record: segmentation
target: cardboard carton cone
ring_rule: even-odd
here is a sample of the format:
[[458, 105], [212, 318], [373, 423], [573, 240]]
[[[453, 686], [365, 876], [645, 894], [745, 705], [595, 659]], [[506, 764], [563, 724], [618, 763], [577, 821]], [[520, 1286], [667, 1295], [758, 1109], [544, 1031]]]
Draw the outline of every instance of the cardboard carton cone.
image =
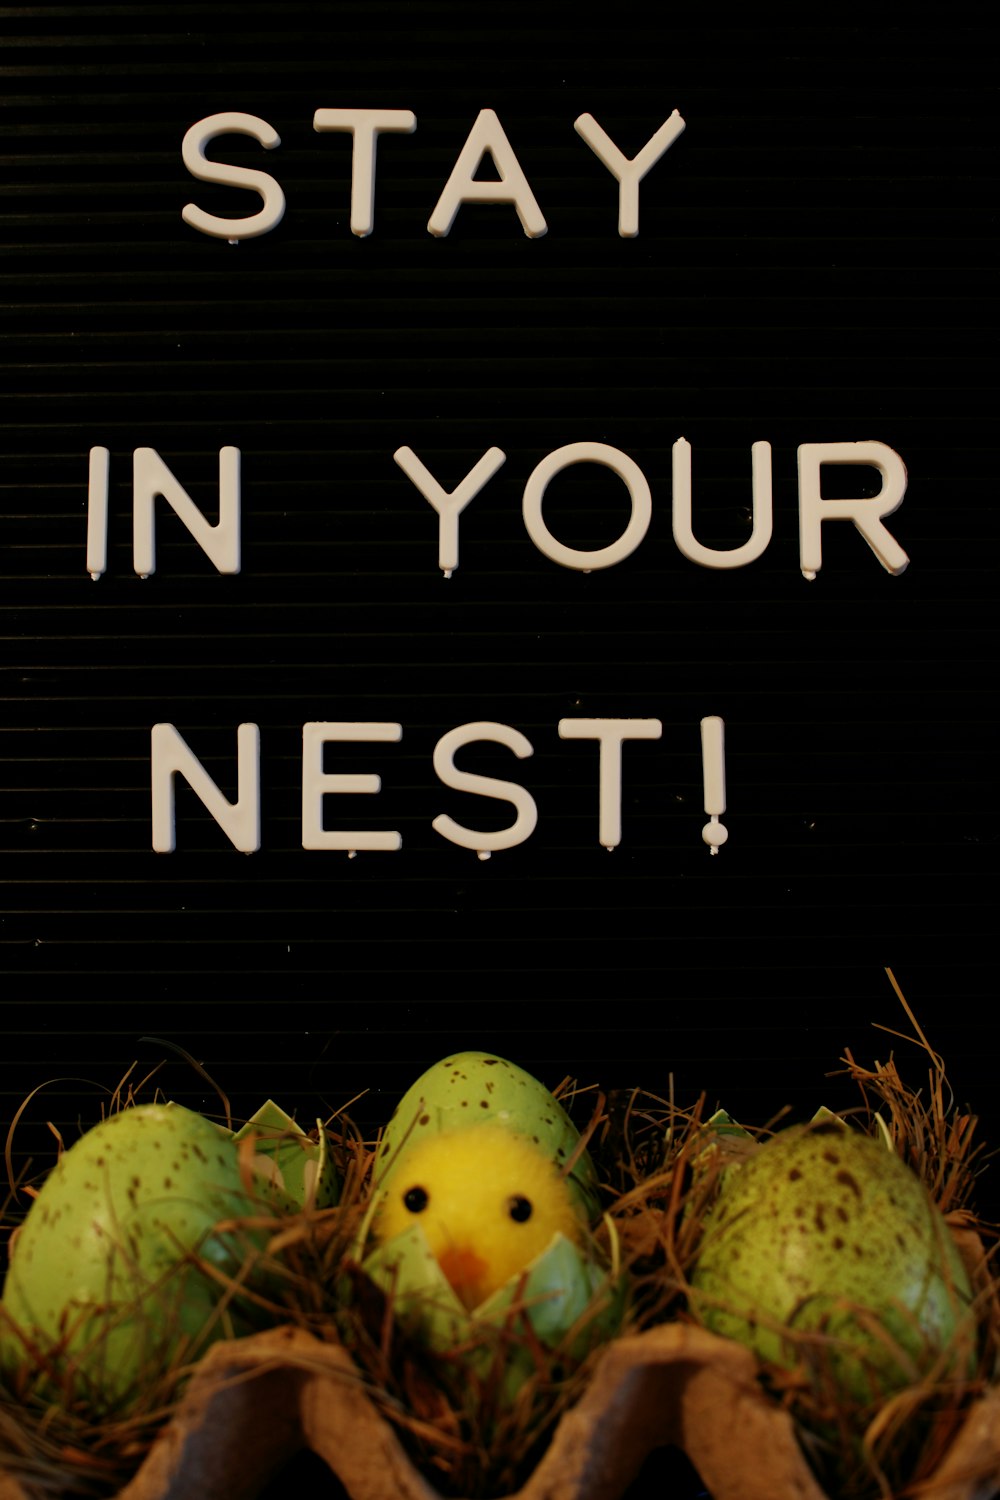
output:
[[[613, 1341], [597, 1362], [591, 1382], [577, 1405], [563, 1416], [538, 1466], [512, 1500], [619, 1500], [651, 1450], [669, 1443], [683, 1449], [715, 1500], [827, 1500], [802, 1455], [791, 1418], [766, 1397], [756, 1378], [756, 1360], [747, 1350], [691, 1325], [668, 1325]], [[439, 1500], [438, 1491], [415, 1469], [390, 1424], [383, 1418], [346, 1350], [286, 1327], [211, 1349], [202, 1361], [173, 1420], [160, 1432], [137, 1475], [119, 1492], [119, 1500], [255, 1500], [272, 1477], [302, 1448], [312, 1449], [338, 1477], [352, 1500]], [[1000, 1390], [994, 1389], [971, 1406], [965, 1424], [932, 1479], [921, 1490], [921, 1500], [992, 1500], [1000, 1488]], [[7, 1472], [0, 1452], [0, 1500], [39, 1500], [43, 1492]], [[55, 1500], [49, 1485], [43, 1500]]]

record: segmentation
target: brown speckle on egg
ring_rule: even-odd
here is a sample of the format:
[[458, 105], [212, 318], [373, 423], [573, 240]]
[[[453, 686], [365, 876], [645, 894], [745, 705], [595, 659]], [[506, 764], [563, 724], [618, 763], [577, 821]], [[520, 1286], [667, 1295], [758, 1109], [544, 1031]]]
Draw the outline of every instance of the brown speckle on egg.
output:
[[701, 1253], [692, 1275], [694, 1305], [710, 1329], [748, 1344], [766, 1360], [789, 1366], [799, 1360], [794, 1341], [800, 1334], [829, 1333], [833, 1377], [858, 1401], [867, 1402], [912, 1383], [914, 1369], [930, 1370], [949, 1349], [959, 1372], [972, 1368], [974, 1336], [963, 1314], [972, 1296], [966, 1272], [945, 1225], [922, 1183], [884, 1144], [835, 1124], [782, 1132], [770, 1140], [725, 1180], [717, 1205], [705, 1221]]

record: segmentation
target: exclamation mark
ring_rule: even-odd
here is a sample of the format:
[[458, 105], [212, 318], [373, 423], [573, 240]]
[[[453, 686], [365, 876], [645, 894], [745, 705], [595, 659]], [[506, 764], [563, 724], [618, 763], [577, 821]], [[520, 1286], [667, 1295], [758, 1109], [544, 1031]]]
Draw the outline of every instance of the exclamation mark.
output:
[[726, 811], [724, 720], [716, 715], [701, 719], [701, 730], [703, 765], [704, 809], [711, 819], [703, 828], [702, 835], [704, 842], [709, 845], [713, 857], [728, 838], [728, 829], [719, 822], [719, 817]]

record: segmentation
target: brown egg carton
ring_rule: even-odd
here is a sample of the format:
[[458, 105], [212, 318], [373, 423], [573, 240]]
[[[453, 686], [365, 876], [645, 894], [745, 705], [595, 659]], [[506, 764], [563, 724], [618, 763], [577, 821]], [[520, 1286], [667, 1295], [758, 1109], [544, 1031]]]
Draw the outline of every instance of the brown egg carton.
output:
[[[581, 1401], [563, 1416], [538, 1467], [510, 1500], [619, 1500], [651, 1451], [666, 1444], [684, 1450], [715, 1500], [827, 1500], [801, 1453], [790, 1416], [765, 1395], [757, 1379], [755, 1357], [744, 1348], [691, 1325], [675, 1324], [616, 1339], [604, 1350]], [[212, 1347], [202, 1361], [172, 1421], [160, 1432], [139, 1471], [117, 1496], [121, 1500], [254, 1500], [289, 1460], [306, 1448], [328, 1465], [353, 1500], [440, 1500], [439, 1492], [416, 1470], [392, 1427], [379, 1412], [346, 1350], [291, 1327]], [[998, 1387], [976, 1401], [937, 1471], [920, 1490], [921, 1500], [992, 1500], [1000, 1490], [1000, 1391]], [[56, 1500], [60, 1492], [47, 1483], [43, 1490], [7, 1471], [0, 1451], [0, 1500]]]

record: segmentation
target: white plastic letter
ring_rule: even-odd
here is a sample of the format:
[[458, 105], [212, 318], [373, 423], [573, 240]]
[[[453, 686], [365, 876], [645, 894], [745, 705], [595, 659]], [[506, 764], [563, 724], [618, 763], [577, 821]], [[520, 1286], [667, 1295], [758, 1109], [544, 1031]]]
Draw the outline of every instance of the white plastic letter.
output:
[[[480, 111], [428, 223], [428, 231], [437, 238], [448, 235], [462, 202], [509, 203], [514, 205], [525, 234], [533, 238], [542, 236], [548, 231], [546, 222], [495, 112], [489, 108]], [[486, 152], [493, 158], [500, 180], [476, 180], [475, 175]]]
[[238, 795], [235, 804], [228, 801], [171, 723], [157, 723], [151, 731], [152, 847], [157, 852], [173, 852], [175, 848], [175, 775], [182, 776], [236, 848], [245, 853], [255, 852], [260, 846], [259, 730], [255, 723], [243, 723], [237, 729], [238, 769]]
[[[903, 573], [909, 561], [908, 555], [881, 522], [881, 518], [895, 511], [903, 501], [907, 484], [907, 473], [902, 458], [893, 449], [877, 440], [854, 442], [806, 443], [798, 447], [800, 567], [804, 577], [812, 581], [822, 566], [821, 524], [827, 520], [850, 519], [862, 534], [884, 568], [893, 575]], [[821, 468], [824, 463], [830, 464], [871, 466], [878, 470], [882, 479], [881, 491], [872, 498], [823, 500], [821, 493]]]
[[[536, 466], [529, 478], [524, 491], [522, 505], [524, 523], [533, 542], [542, 553], [561, 566], [587, 572], [616, 564], [631, 554], [644, 539], [652, 514], [651, 493], [643, 472], [632, 458], [615, 448], [601, 443], [587, 441], [567, 445], [552, 452]], [[631, 516], [624, 532], [615, 542], [603, 548], [586, 552], [568, 547], [552, 536], [543, 519], [542, 504], [547, 486], [555, 476], [565, 468], [585, 461], [611, 468], [627, 485], [631, 502]]]
[[323, 824], [323, 796], [330, 793], [375, 794], [381, 790], [381, 778], [375, 774], [325, 773], [323, 767], [323, 745], [328, 742], [399, 742], [402, 736], [402, 727], [399, 723], [381, 722], [328, 722], [314, 721], [303, 724], [302, 797], [302, 847], [309, 850], [347, 850], [352, 857], [357, 850], [396, 851], [402, 846], [401, 834], [394, 831], [377, 831], [325, 830]]
[[154, 448], [136, 448], [133, 457], [133, 563], [135, 572], [144, 578], [156, 571], [155, 529], [155, 498], [162, 495], [221, 574], [239, 574], [241, 562], [240, 449], [224, 446], [219, 453], [219, 522], [214, 526], [210, 525]]
[[98, 580], [107, 568], [108, 493], [110, 456], [107, 447], [92, 447], [89, 455], [88, 516], [86, 566], [93, 580]]
[[253, 115], [232, 111], [213, 115], [196, 123], [185, 134], [182, 145], [182, 159], [190, 174], [202, 181], [250, 189], [260, 194], [264, 204], [256, 214], [240, 218], [224, 219], [204, 211], [191, 202], [182, 209], [182, 220], [201, 233], [236, 243], [241, 239], [257, 237], [270, 232], [282, 219], [285, 208], [284, 194], [278, 182], [268, 174], [259, 170], [211, 161], [205, 157], [205, 147], [219, 135], [238, 134], [253, 137], [266, 151], [280, 146], [280, 137], [269, 123]]
[[619, 183], [619, 209], [618, 232], [621, 237], [634, 237], [638, 235], [639, 223], [639, 183], [685, 129], [686, 123], [676, 109], [636, 156], [631, 159], [625, 157], [592, 115], [585, 113], [574, 122], [574, 128], [613, 175]]
[[316, 110], [313, 123], [314, 131], [350, 133], [353, 138], [351, 207], [350, 228], [354, 236], [367, 237], [373, 230], [377, 136], [383, 133], [413, 133], [416, 128], [416, 116], [409, 110], [327, 108]]
[[438, 513], [439, 519], [439, 565], [445, 578], [449, 578], [458, 566], [459, 552], [458, 516], [506, 461], [506, 454], [496, 446], [489, 449], [452, 492], [446, 492], [410, 447], [403, 446], [392, 455], [397, 464]]
[[717, 569], [728, 569], [744, 566], [760, 557], [770, 542], [772, 534], [772, 476], [770, 444], [763, 440], [752, 444], [752, 474], [753, 516], [751, 537], [737, 548], [720, 550], [707, 547], [694, 537], [692, 527], [691, 446], [683, 437], [674, 442], [672, 453], [673, 471], [672, 522], [674, 539], [680, 551], [690, 560], [702, 566]]
[[582, 719], [561, 719], [558, 724], [559, 738], [576, 740], [591, 739], [599, 741], [599, 842], [610, 851], [621, 843], [622, 747], [625, 740], [658, 740], [662, 734], [662, 722], [657, 719]]
[[710, 820], [702, 829], [702, 839], [709, 847], [712, 855], [717, 855], [720, 847], [728, 841], [728, 829], [718, 821], [726, 809], [726, 794], [724, 722], [720, 716], [706, 716], [700, 722], [703, 770], [704, 809]]
[[487, 721], [480, 721], [459, 726], [443, 735], [436, 745], [433, 755], [433, 765], [438, 778], [449, 788], [510, 802], [517, 811], [517, 818], [508, 828], [494, 832], [480, 832], [467, 829], [446, 815], [438, 815], [431, 826], [443, 837], [460, 846], [477, 852], [481, 860], [489, 858], [492, 851], [514, 847], [528, 839], [537, 824], [537, 807], [531, 795], [520, 785], [460, 770], [454, 764], [454, 753], [465, 745], [484, 740], [504, 745], [521, 759], [531, 756], [534, 749], [525, 736], [508, 725]]

